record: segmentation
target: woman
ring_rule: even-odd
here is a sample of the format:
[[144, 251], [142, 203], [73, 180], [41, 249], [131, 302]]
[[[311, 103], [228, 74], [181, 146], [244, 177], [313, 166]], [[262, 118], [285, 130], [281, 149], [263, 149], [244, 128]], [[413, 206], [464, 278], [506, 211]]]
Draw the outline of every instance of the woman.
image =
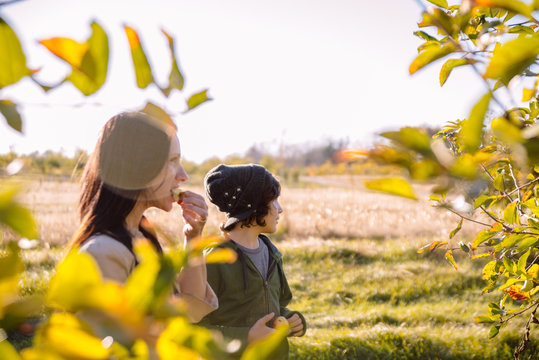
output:
[[[103, 128], [95, 148], [86, 165], [82, 178], [82, 189], [79, 205], [81, 224], [69, 243], [69, 247], [79, 246], [81, 252], [89, 253], [95, 259], [104, 278], [124, 283], [137, 264], [137, 259], [133, 249], [133, 242], [138, 238], [146, 238], [153, 244], [158, 252], [162, 252], [162, 248], [154, 234], [149, 230], [148, 223], [143, 214], [146, 209], [155, 207], [168, 212], [173, 208], [174, 199], [171, 191], [189, 178], [180, 162], [181, 156], [179, 140], [176, 134], [177, 128], [171, 121], [161, 120], [140, 112], [120, 113], [108, 121]], [[176, 287], [180, 295], [187, 305], [188, 317], [194, 322], [200, 320], [203, 316], [217, 308], [217, 299], [206, 279], [206, 267], [204, 263], [195, 266], [190, 266], [183, 270]], [[203, 197], [190, 191], [186, 191], [180, 204], [185, 225], [183, 230], [186, 242], [201, 235], [208, 213], [208, 209]]]

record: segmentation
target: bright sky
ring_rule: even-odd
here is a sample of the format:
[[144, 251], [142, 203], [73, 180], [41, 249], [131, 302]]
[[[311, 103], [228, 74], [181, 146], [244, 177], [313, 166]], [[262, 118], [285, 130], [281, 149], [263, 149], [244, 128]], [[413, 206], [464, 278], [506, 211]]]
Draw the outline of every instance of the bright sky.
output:
[[[406, 125], [436, 125], [467, 116], [471, 107], [484, 92], [481, 82], [468, 72], [457, 69], [441, 89], [438, 78], [441, 62], [410, 77], [408, 67], [421, 41], [412, 35], [420, 18], [420, 8], [413, 0], [117, 0], [40, 0], [28, 0], [0, 7], [0, 14], [14, 29], [22, 41], [31, 68], [43, 68], [39, 77], [52, 83], [61, 80], [70, 70], [39, 44], [37, 40], [57, 36], [64, 36], [83, 41], [89, 36], [91, 19], [96, 19], [109, 35], [111, 54], [107, 83], [96, 95], [85, 98], [68, 83], [46, 95], [29, 80], [0, 90], [0, 98], [11, 98], [20, 104], [24, 119], [24, 136], [13, 131], [0, 121], [0, 153], [8, 153], [10, 148], [19, 153], [42, 152], [48, 149], [72, 154], [76, 148], [92, 151], [101, 127], [111, 116], [122, 111], [139, 109], [148, 99], [175, 112], [184, 159], [200, 162], [214, 155], [222, 158], [233, 153], [242, 154], [254, 143], [272, 144], [275, 149], [281, 144], [303, 144], [320, 142], [329, 139], [346, 139], [359, 146], [369, 144], [378, 132]], [[160, 31], [162, 27], [175, 37], [180, 66], [186, 78], [186, 90], [166, 99], [155, 88], [140, 90], [136, 88], [131, 59], [122, 26], [126, 22], [138, 31], [151, 63], [158, 70], [153, 73], [164, 84], [170, 67], [167, 43]], [[214, 100], [183, 116], [185, 97], [207, 87]]]

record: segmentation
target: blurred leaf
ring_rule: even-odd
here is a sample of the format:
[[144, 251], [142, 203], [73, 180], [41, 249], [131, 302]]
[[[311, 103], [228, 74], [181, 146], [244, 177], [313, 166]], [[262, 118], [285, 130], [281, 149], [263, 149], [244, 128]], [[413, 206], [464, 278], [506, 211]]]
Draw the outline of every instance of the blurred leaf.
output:
[[523, 71], [533, 63], [539, 53], [539, 37], [535, 36], [533, 37], [520, 37], [506, 43], [495, 49], [492, 57], [484, 75], [485, 78], [498, 79], [506, 85], [507, 85], [512, 78]]
[[1, 341], [0, 339], [0, 359], [7, 360], [22, 360], [22, 359], [15, 349], [6, 339], [2, 339]]
[[57, 267], [56, 272], [50, 281], [47, 296], [49, 303], [58, 308], [74, 312], [85, 307], [94, 305], [97, 300], [87, 295], [93, 292], [94, 288], [102, 284], [101, 274], [93, 258], [88, 253], [79, 253], [75, 251], [71, 251]]
[[163, 303], [172, 291], [173, 283], [175, 279], [175, 273], [172, 261], [158, 254], [150, 243], [145, 241], [137, 243], [135, 249], [137, 256], [141, 259], [141, 263], [137, 266], [128, 279], [125, 288], [130, 304], [136, 309], [142, 312], [146, 312], [152, 308]]
[[64, 313], [53, 313], [50, 318], [38, 331], [34, 339], [34, 343], [37, 348], [41, 347], [50, 350], [54, 353], [66, 358], [94, 360], [101, 360], [109, 359], [110, 350], [104, 347], [101, 339], [95, 336], [87, 325], [77, 318], [74, 314]]
[[[63, 60], [73, 68], [84, 73], [83, 64], [83, 59], [88, 51], [89, 46], [88, 42], [82, 43], [69, 38], [59, 37], [52, 37], [54, 38], [44, 39], [38, 42], [56, 56]], [[88, 76], [92, 76], [92, 74], [85, 74]]]
[[425, 40], [429, 41], [433, 41], [437, 42], [438, 40], [434, 37], [423, 31], [415, 31], [413, 34]]
[[482, 142], [483, 124], [484, 118], [489, 106], [489, 103], [491, 98], [491, 94], [487, 93], [475, 104], [468, 119], [464, 120], [462, 124], [462, 134], [464, 146], [468, 151], [473, 153], [478, 149]]
[[418, 23], [418, 27], [423, 27], [434, 26], [438, 28], [440, 32], [446, 35], [455, 35], [459, 29], [458, 24], [454, 23], [452, 18], [443, 10], [438, 8], [433, 8], [422, 13], [422, 22]]
[[458, 267], [456, 263], [452, 254], [452, 250], [447, 250], [445, 254], [445, 257], [448, 262], [452, 264], [456, 271], [457, 269], [458, 271]]
[[[504, 9], [509, 11], [529, 17], [531, 17], [531, 7], [523, 2], [516, 0], [476, 0], [475, 2], [477, 6], [482, 6], [496, 8]], [[506, 17], [505, 21], [509, 20]]]
[[22, 236], [31, 239], [37, 238], [37, 227], [30, 211], [16, 202], [15, 195], [20, 191], [19, 186], [5, 182], [4, 181], [0, 190], [0, 224], [4, 224], [11, 228], [16, 232]]
[[506, 119], [502, 117], [497, 117], [491, 121], [491, 127], [494, 133], [497, 137], [505, 142], [512, 144], [513, 143], [519, 143], [524, 141], [523, 137], [522, 137], [520, 129], [514, 125]]
[[200, 252], [206, 249], [214, 247], [226, 241], [223, 237], [217, 236], [209, 236], [207, 237], [199, 237], [195, 239], [191, 240], [187, 244], [190, 250], [196, 252]]
[[449, 235], [449, 239], [451, 239], [461, 230], [463, 221], [463, 218], [461, 218], [456, 228], [451, 231]]
[[466, 179], [475, 179], [478, 175], [478, 163], [474, 156], [469, 154], [464, 154], [456, 159], [456, 160], [449, 168], [451, 175]]
[[424, 155], [428, 156], [432, 155], [430, 144], [431, 137], [427, 133], [425, 129], [410, 127], [404, 127], [398, 130], [400, 131], [384, 132], [379, 135], [393, 141], [407, 148], [412, 149]]
[[443, 8], [446, 9], [448, 8], [448, 4], [446, 0], [426, 0], [433, 4]]
[[27, 68], [26, 61], [26, 57], [24, 53], [20, 42], [16, 34], [8, 24], [0, 16], [0, 54], [2, 54], [0, 57], [0, 89], [7, 86], [18, 82], [22, 78], [31, 74], [31, 71]]
[[187, 109], [185, 112], [191, 111], [191, 110], [204, 103], [205, 102], [212, 100], [213, 99], [209, 97], [207, 93], [209, 89], [206, 89], [202, 91], [194, 94], [187, 100]]
[[182, 90], [184, 86], [184, 78], [179, 68], [178, 63], [175, 52], [174, 38], [170, 35], [164, 30], [161, 30], [166, 37], [168, 42], [171, 56], [171, 70], [169, 76], [169, 83], [167, 89], [162, 89], [164, 95], [168, 97], [172, 89]]
[[[43, 315], [44, 303], [42, 296], [34, 295], [29, 295], [22, 297], [16, 297], [15, 301], [8, 303], [3, 310], [0, 310], [0, 328], [7, 330], [13, 329], [19, 326], [29, 318], [37, 318]], [[16, 296], [18, 295], [18, 286], [13, 294]], [[4, 282], [0, 283], [0, 290], [4, 290], [2, 286]], [[0, 308], [2, 305], [2, 299], [0, 299]], [[6, 315], [2, 318], [2, 312]], [[16, 282], [17, 286], [18, 282]]]
[[518, 215], [517, 203], [515, 202], [511, 202], [505, 209], [503, 215], [503, 220], [506, 222], [510, 224], [518, 224], [520, 223]]
[[136, 77], [136, 82], [138, 87], [142, 89], [146, 88], [150, 84], [154, 81], [152, 70], [145, 52], [140, 41], [140, 39], [136, 31], [131, 27], [124, 25], [124, 29], [127, 37], [130, 49]]
[[536, 92], [536, 88], [532, 89], [523, 88], [523, 93], [522, 100], [520, 101], [525, 102], [529, 101], [535, 96]]
[[44, 40], [40, 42], [54, 54], [69, 64], [72, 68], [72, 73], [64, 79], [71, 82], [83, 95], [87, 96], [92, 94], [99, 90], [104, 83], [106, 79], [108, 69], [109, 51], [108, 38], [103, 28], [95, 21], [91, 23], [92, 32], [86, 43], [80, 43], [70, 39], [64, 38], [55, 38]]
[[281, 347], [283, 342], [287, 336], [289, 328], [286, 324], [282, 324], [276, 328], [274, 333], [267, 337], [261, 340], [255, 342], [249, 345], [241, 357], [241, 360], [252, 360], [273, 359], [277, 350]]
[[386, 178], [383, 179], [368, 181], [363, 182], [367, 188], [371, 190], [381, 191], [382, 192], [407, 198], [417, 200], [417, 198], [411, 186], [406, 180], [398, 178]]
[[20, 114], [17, 109], [17, 104], [9, 100], [0, 100], [0, 112], [5, 118], [9, 126], [15, 130], [22, 133], [22, 119]]
[[147, 102], [144, 108], [140, 111], [149, 115], [154, 119], [156, 119], [161, 122], [172, 127], [172, 128], [176, 128], [176, 126], [171, 116], [165, 110], [158, 106], [150, 102]]
[[174, 318], [169, 323], [166, 329], [159, 336], [156, 346], [159, 359], [164, 360], [195, 359], [223, 359], [228, 358], [223, 350], [219, 348], [213, 339], [210, 331], [204, 328], [190, 324], [185, 318]]
[[409, 69], [409, 73], [413, 74], [425, 66], [441, 58], [442, 58], [455, 51], [455, 47], [452, 43], [448, 42], [440, 46], [433, 46], [426, 49], [417, 56], [415, 60], [410, 64]]
[[440, 85], [443, 86], [451, 72], [455, 67], [466, 65], [471, 63], [466, 59], [448, 59], [442, 66], [440, 73]]
[[233, 250], [228, 248], [225, 248], [221, 249], [216, 249], [210, 252], [206, 257], [206, 263], [222, 263], [226, 262], [229, 263], [233, 263], [235, 262], [237, 258], [237, 253]]
[[535, 33], [533, 29], [529, 26], [517, 25], [510, 27], [508, 33], [529, 34], [533, 34]]
[[23, 264], [19, 254], [19, 248], [15, 242], [8, 242], [6, 250], [0, 257], [0, 320], [4, 315], [4, 307], [10, 304], [17, 300], [18, 296], [20, 274], [24, 271], [24, 264]]

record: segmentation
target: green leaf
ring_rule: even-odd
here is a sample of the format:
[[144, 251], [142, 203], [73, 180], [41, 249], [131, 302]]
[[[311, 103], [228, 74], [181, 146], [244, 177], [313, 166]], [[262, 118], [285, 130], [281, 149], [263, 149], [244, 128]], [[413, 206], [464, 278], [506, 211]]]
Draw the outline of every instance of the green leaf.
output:
[[442, 58], [455, 51], [455, 47], [452, 43], [448, 42], [440, 46], [433, 46], [429, 47], [419, 54], [413, 61], [409, 67], [409, 73], [413, 74], [425, 66], [441, 58]]
[[446, 0], [426, 0], [433, 4], [443, 8], [446, 9], [448, 8], [448, 4]]
[[20, 42], [16, 34], [8, 24], [0, 16], [0, 54], [2, 54], [0, 57], [0, 89], [7, 86], [18, 82], [22, 78], [31, 74], [31, 71], [27, 68], [26, 61], [26, 57], [24, 53]]
[[458, 267], [456, 263], [452, 254], [452, 250], [448, 250], [445, 254], [445, 257], [447, 261], [451, 264], [452, 264], [456, 271], [457, 269], [458, 271]]
[[528, 249], [519, 259], [517, 266], [517, 270], [522, 273], [526, 273], [527, 260], [531, 252], [531, 249]]
[[511, 234], [506, 236], [505, 236], [502, 241], [498, 244], [494, 246], [494, 250], [495, 252], [499, 252], [504, 249], [509, 249], [522, 240], [526, 236], [523, 234]]
[[476, 249], [479, 245], [485, 242], [495, 236], [496, 233], [491, 232], [487, 229], [479, 232], [478, 234], [475, 238], [473, 242], [472, 249]]
[[478, 208], [478, 207], [482, 206], [486, 208], [490, 207], [490, 206], [493, 202], [497, 200], [498, 197], [496, 196], [491, 196], [484, 194], [480, 196], [474, 201], [474, 209]]
[[539, 236], [526, 236], [523, 241], [522, 240], [518, 246], [517, 245], [516, 251], [520, 251], [519, 252], [533, 247], [539, 244]]
[[17, 109], [17, 104], [9, 100], [0, 100], [0, 112], [5, 118], [9, 126], [15, 130], [22, 133], [22, 119], [20, 114]]
[[491, 93], [487, 93], [475, 104], [468, 119], [464, 120], [462, 124], [462, 134], [464, 146], [469, 152], [474, 153], [478, 149], [482, 142], [483, 126], [484, 117], [488, 109], [491, 97]]
[[161, 32], [166, 36], [169, 46], [171, 57], [171, 70], [169, 74], [169, 83], [168, 88], [162, 90], [164, 95], [168, 97], [170, 93], [173, 89], [182, 90], [184, 86], [184, 78], [179, 68], [178, 63], [175, 52], [174, 38], [170, 35], [164, 30]]
[[124, 25], [124, 29], [127, 37], [130, 49], [135, 72], [137, 86], [142, 89], [145, 88], [154, 81], [152, 70], [145, 52], [143, 48], [139, 37], [136, 31], [131, 27]]
[[511, 276], [516, 275], [517, 270], [517, 266], [515, 262], [513, 260], [506, 257], [505, 256], [502, 260], [503, 264], [505, 268], [506, 273], [504, 272], [505, 275], [509, 274]]
[[529, 34], [533, 34], [535, 33], [533, 29], [530, 27], [521, 25], [511, 26], [508, 32], [509, 33]]
[[475, 316], [474, 319], [475, 322], [480, 323], [493, 323], [496, 321], [491, 317], [493, 316]]
[[519, 37], [504, 44], [494, 50], [492, 57], [484, 75], [485, 78], [495, 79], [499, 79], [503, 84], [507, 85], [512, 78], [522, 72], [532, 64], [533, 64], [539, 54], [539, 37], [534, 36], [532, 37]]
[[505, 209], [503, 215], [503, 219], [506, 223], [513, 224], [519, 224], [519, 219], [517, 206], [517, 202], [511, 202]]
[[191, 111], [191, 110], [204, 103], [205, 102], [212, 100], [212, 98], [208, 96], [207, 91], [208, 93], [208, 89], [206, 89], [202, 91], [194, 94], [187, 100], [187, 109], [185, 112]]
[[461, 230], [463, 221], [463, 218], [461, 218], [456, 228], [451, 231], [449, 235], [450, 240], [451, 239]]
[[398, 178], [386, 178], [377, 180], [367, 181], [363, 182], [368, 189], [379, 191], [390, 194], [417, 200], [417, 197], [409, 183], [406, 180]]
[[531, 210], [533, 214], [537, 217], [539, 217], [539, 206], [536, 205], [536, 201], [535, 197], [533, 197], [528, 200], [524, 202], [524, 204], [527, 208]]
[[440, 73], [440, 85], [443, 86], [451, 72], [455, 67], [466, 65], [470, 63], [467, 59], [448, 59], [442, 66]]
[[488, 338], [491, 339], [498, 335], [499, 331], [501, 326], [500, 325], [496, 325], [492, 327], [491, 328], [489, 331]]

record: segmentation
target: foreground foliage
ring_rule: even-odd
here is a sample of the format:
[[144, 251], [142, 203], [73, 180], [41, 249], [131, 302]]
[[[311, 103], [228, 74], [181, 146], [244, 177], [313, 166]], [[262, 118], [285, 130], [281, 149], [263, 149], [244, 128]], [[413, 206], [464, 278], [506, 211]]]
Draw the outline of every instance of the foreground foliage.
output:
[[[437, 184], [431, 197], [432, 205], [445, 208], [459, 216], [461, 220], [449, 235], [450, 240], [460, 231], [463, 221], [473, 221], [486, 226], [472, 242], [436, 241], [419, 250], [431, 252], [437, 249], [445, 248], [445, 258], [457, 269], [454, 253], [460, 251], [474, 259], [483, 258], [488, 260], [482, 271], [482, 279], [487, 282], [482, 293], [496, 292], [500, 297], [495, 301], [489, 302], [486, 314], [476, 317], [476, 322], [492, 324], [488, 337], [493, 338], [512, 320], [520, 316], [527, 316], [521, 343], [515, 347], [514, 356], [517, 360], [529, 341], [530, 328], [539, 322], [537, 312], [539, 305], [539, 133], [538, 70], [539, 42], [537, 13], [539, 2], [526, 3], [515, 0], [466, 0], [450, 6], [445, 0], [430, 0], [426, 2], [418, 1], [424, 8], [418, 32], [413, 33], [425, 42], [418, 47], [419, 56], [410, 64], [409, 73], [413, 74], [439, 59], [445, 59], [440, 71], [440, 84], [444, 85], [454, 68], [470, 68], [486, 86], [486, 92], [473, 107], [467, 119], [452, 122], [435, 134], [429, 134], [425, 130], [408, 127], [381, 135], [391, 142], [367, 152], [368, 156], [383, 163], [395, 164], [406, 170], [413, 180], [434, 180]], [[412, 187], [403, 179], [385, 179], [365, 184], [369, 188], [415, 199]], [[352, 157], [366, 152], [353, 152], [347, 153]], [[516, 105], [515, 96], [521, 99], [521, 105]], [[481, 219], [474, 217], [474, 213], [482, 213]]]

